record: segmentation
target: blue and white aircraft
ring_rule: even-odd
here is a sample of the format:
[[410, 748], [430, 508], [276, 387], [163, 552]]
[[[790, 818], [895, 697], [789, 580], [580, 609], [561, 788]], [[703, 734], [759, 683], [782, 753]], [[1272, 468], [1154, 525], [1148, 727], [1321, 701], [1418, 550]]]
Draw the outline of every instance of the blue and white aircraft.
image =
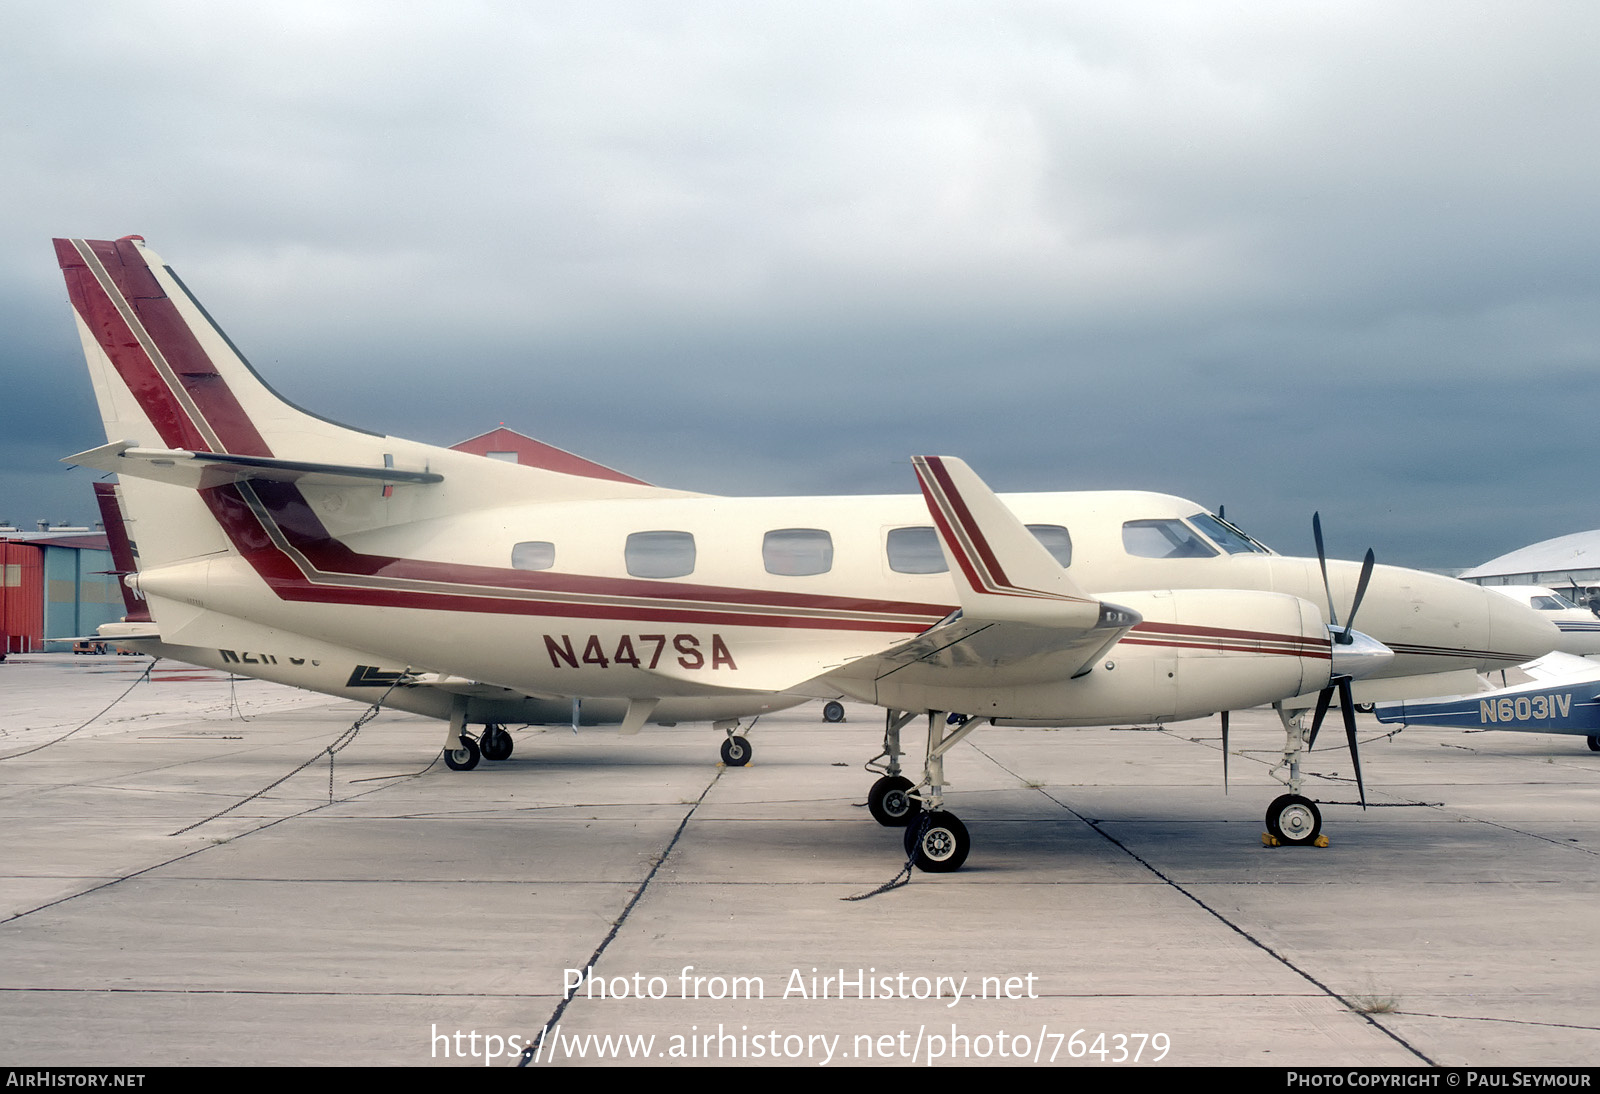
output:
[[1600, 663], [1568, 653], [1554, 652], [1520, 667], [1535, 680], [1487, 692], [1434, 699], [1375, 704], [1374, 712], [1379, 722], [1448, 727], [1578, 735], [1586, 737], [1589, 749], [1600, 752]]

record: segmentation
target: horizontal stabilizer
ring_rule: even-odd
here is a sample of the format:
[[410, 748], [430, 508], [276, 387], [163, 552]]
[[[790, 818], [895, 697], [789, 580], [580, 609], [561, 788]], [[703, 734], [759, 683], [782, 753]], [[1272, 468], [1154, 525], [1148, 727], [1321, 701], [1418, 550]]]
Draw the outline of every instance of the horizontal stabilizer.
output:
[[387, 467], [355, 466], [197, 451], [140, 448], [130, 441], [118, 441], [64, 458], [63, 463], [197, 489], [256, 479], [315, 485], [394, 485], [433, 484], [443, 481], [443, 475], [425, 470], [406, 470]]

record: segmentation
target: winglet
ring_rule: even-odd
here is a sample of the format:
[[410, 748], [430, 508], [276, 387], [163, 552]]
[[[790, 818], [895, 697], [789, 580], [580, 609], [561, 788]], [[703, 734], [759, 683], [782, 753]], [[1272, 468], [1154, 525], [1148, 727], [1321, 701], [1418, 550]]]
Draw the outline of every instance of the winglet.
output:
[[1105, 618], [1106, 613], [1127, 612], [1085, 596], [1046, 549], [962, 459], [953, 457], [917, 456], [912, 461], [956, 582], [964, 616], [988, 620], [1018, 622], [1049, 626], [1090, 628], [1100, 625], [1130, 625], [1139, 619], [1134, 612], [1125, 623]]

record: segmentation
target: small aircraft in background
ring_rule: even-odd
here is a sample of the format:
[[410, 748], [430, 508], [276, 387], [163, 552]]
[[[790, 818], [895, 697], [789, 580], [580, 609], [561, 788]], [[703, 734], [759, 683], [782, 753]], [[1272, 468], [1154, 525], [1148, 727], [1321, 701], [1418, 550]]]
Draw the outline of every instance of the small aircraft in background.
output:
[[1526, 605], [1542, 614], [1554, 624], [1562, 637], [1556, 651], [1585, 657], [1600, 656], [1600, 617], [1590, 610], [1580, 607], [1553, 588], [1535, 585], [1489, 585], [1484, 587]]
[[[568, 454], [546, 466], [517, 465], [341, 426], [293, 407], [264, 384], [172, 271], [135, 236], [114, 241], [56, 240], [109, 443], [66, 461], [118, 474], [121, 508], [138, 549], [138, 572], [126, 577], [146, 617], [101, 629], [105, 637], [166, 650], [174, 657], [339, 695], [389, 688], [389, 704], [446, 719], [445, 761], [460, 770], [511, 752], [504, 722], [614, 724], [630, 734], [651, 723], [709, 720], [724, 734], [723, 759], [737, 766], [751, 755], [738, 721], [814, 699], [850, 698], [886, 708], [884, 745], [868, 804], [880, 824], [906, 827], [906, 850], [924, 870], [957, 870], [971, 847], [964, 825], [944, 808], [944, 754], [982, 724], [1060, 726], [1176, 721], [1224, 712], [1251, 707], [1272, 702], [1285, 723], [1288, 793], [1268, 808], [1267, 827], [1285, 843], [1310, 843], [1321, 826], [1315, 805], [1300, 795], [1299, 759], [1337, 693], [1354, 756], [1353, 702], [1370, 696], [1422, 694], [1438, 673], [1470, 674], [1528, 661], [1556, 645], [1556, 630], [1535, 612], [1472, 585], [1400, 568], [1326, 560], [1317, 523], [1318, 558], [1283, 558], [1190, 501], [1138, 491], [997, 496], [957, 457], [914, 457], [921, 497], [718, 498], [659, 487]], [[901, 775], [901, 729], [926, 714], [928, 749], [919, 782]], [[1317, 706], [1309, 731], [1292, 712]]]
[[1590, 750], [1600, 752], [1600, 662], [1566, 652], [1553, 652], [1519, 667], [1534, 680], [1493, 690], [1431, 699], [1376, 704], [1373, 711], [1380, 722], [1471, 729], [1578, 735], [1585, 737]]

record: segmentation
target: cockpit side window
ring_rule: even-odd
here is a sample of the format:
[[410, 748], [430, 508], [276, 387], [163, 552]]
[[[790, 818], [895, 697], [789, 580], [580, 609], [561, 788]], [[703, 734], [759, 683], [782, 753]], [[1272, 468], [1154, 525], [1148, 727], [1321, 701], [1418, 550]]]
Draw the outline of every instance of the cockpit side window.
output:
[[887, 535], [886, 548], [890, 567], [894, 572], [913, 574], [930, 574], [947, 572], [948, 568], [935, 528], [929, 526], [890, 529]]
[[1193, 525], [1229, 554], [1268, 553], [1264, 547], [1250, 538], [1232, 525], [1207, 512], [1200, 512], [1188, 518], [1189, 523]]
[[1031, 524], [1026, 527], [1063, 568], [1070, 567], [1072, 559], [1072, 545], [1068, 529], [1059, 525]]
[[1531, 605], [1534, 609], [1550, 611], [1571, 609], [1577, 606], [1558, 595], [1546, 595], [1541, 594], [1532, 596]]
[[1123, 526], [1123, 543], [1128, 554], [1137, 557], [1162, 559], [1215, 557], [1218, 552], [1179, 519], [1150, 519], [1125, 522]]

